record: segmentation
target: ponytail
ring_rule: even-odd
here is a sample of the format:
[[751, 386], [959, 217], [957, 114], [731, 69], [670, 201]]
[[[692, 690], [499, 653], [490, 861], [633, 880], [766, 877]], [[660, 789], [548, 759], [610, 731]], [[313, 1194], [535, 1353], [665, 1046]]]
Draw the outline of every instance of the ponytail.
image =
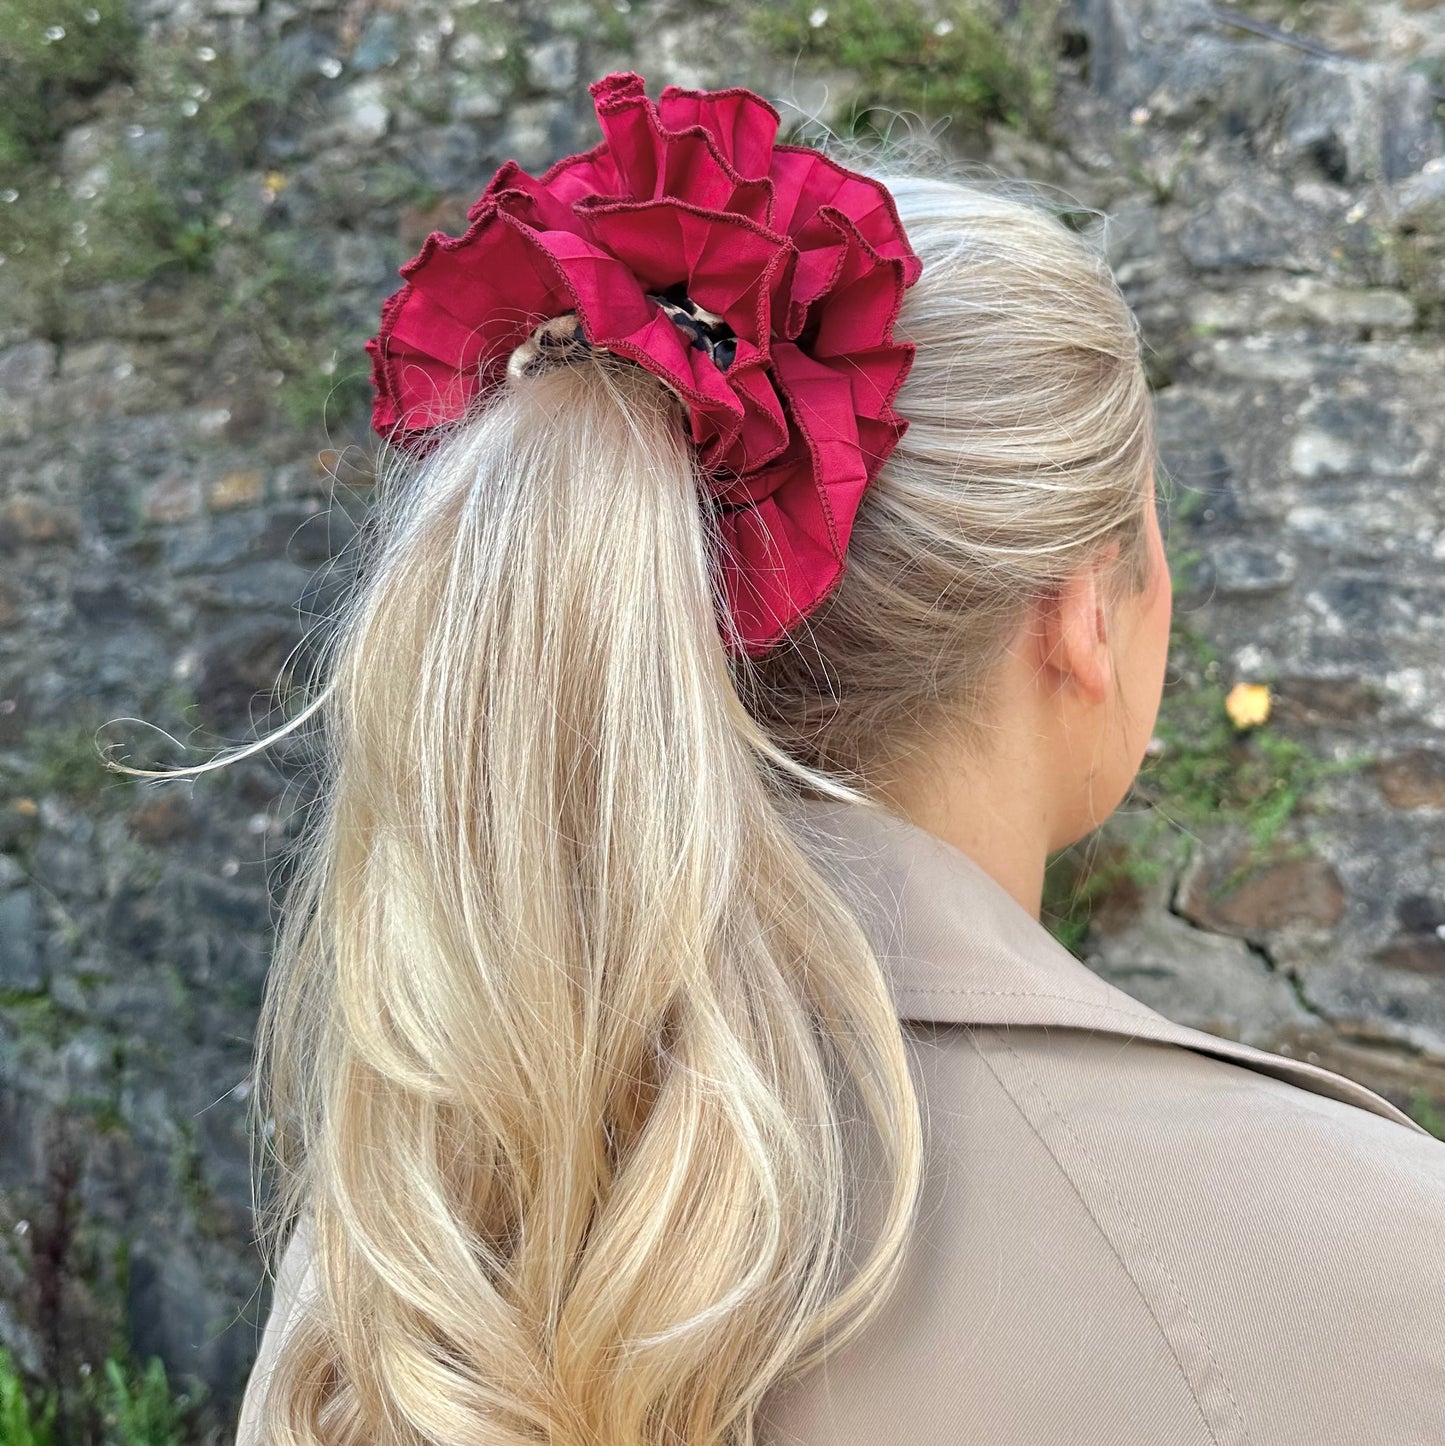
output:
[[602, 355], [510, 379], [380, 502], [363, 577], [333, 637], [319, 712], [328, 780], [301, 839], [259, 1027], [254, 1129], [280, 1172], [261, 1230], [272, 1261], [293, 1221], [311, 1235], [318, 1296], [288, 1338], [262, 1406], [265, 1446], [499, 1443], [611, 1446], [750, 1442], [763, 1394], [849, 1341], [894, 1284], [918, 1199], [923, 1134], [899, 1021], [877, 962], [855, 919], [787, 822], [799, 786], [855, 796], [782, 755], [742, 705], [720, 633], [711, 515], [673, 394], [641, 368]]

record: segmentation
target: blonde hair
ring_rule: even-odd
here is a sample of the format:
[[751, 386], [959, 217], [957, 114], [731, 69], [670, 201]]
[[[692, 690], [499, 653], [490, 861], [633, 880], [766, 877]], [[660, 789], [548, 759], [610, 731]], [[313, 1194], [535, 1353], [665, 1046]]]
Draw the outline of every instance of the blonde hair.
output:
[[[1154, 442], [1135, 322], [1096, 248], [1039, 202], [985, 184], [886, 176], [923, 269], [898, 325], [919, 353], [897, 404], [912, 426], [863, 502], [841, 587], [771, 658], [730, 660], [720, 637], [712, 521], [673, 397], [643, 369], [600, 356], [510, 380], [409, 474], [385, 474], [357, 588], [319, 663], [328, 685], [297, 721], [316, 715], [327, 781], [301, 835], [258, 1031], [253, 1137], [279, 1168], [277, 1193], [258, 1216], [271, 1270], [293, 1222], [310, 1232], [318, 1294], [287, 1338], [262, 1409], [265, 1446], [538, 1442], [626, 1446], [751, 1442], [762, 1397], [851, 1339], [894, 1286], [917, 1217], [924, 1133], [902, 1025], [859, 920], [787, 824], [787, 800], [814, 792], [867, 804], [874, 761], [944, 710], [985, 718], [988, 675], [1021, 604], [1118, 535], [1136, 567]], [[858, 1127], [868, 1131], [872, 1204], [864, 1208]]]

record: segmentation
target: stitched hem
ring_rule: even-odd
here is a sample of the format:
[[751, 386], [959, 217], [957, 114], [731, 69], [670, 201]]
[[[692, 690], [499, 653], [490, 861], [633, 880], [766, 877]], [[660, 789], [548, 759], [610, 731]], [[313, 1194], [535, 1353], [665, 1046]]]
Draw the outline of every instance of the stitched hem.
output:
[[[996, 1026], [982, 1026], [995, 1036], [1014, 1062], [1020, 1078], [1010, 1083], [969, 1032], [974, 1049], [1022, 1114], [1071, 1185], [1137, 1289], [1177, 1363], [1215, 1446], [1251, 1446], [1245, 1414], [1179, 1285], [1103, 1169], [1068, 1122], [1064, 1112], [1046, 1092], [1027, 1063]], [[1107, 1227], [1096, 1206], [1106, 1202], [1112, 1206], [1113, 1229]], [[1074, 1169], [1060, 1156], [1065, 1142], [1072, 1147]], [[1093, 1200], [1079, 1177], [1086, 1175], [1092, 1188]]]

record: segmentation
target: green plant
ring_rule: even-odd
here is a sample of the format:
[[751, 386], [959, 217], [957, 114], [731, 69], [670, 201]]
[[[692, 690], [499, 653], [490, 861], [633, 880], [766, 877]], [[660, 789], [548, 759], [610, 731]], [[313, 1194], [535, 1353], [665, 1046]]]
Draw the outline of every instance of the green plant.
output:
[[177, 1186], [195, 1224], [203, 1235], [218, 1236], [224, 1234], [224, 1226], [214, 1191], [206, 1178], [194, 1123], [189, 1120], [178, 1121], [179, 1133], [173, 1150], [172, 1167]]
[[25, 166], [42, 158], [73, 120], [77, 102], [113, 81], [133, 75], [139, 35], [123, 0], [0, 0], [0, 85], [6, 100], [0, 112], [0, 171]]
[[70, 1101], [73, 1108], [86, 1117], [97, 1134], [127, 1134], [130, 1128], [116, 1099], [94, 1092], [73, 1093]]
[[838, 0], [825, 6], [803, 0], [759, 7], [753, 19], [762, 43], [783, 53], [813, 58], [847, 71], [858, 80], [846, 126], [852, 132], [884, 129], [883, 113], [896, 110], [914, 111], [925, 117], [950, 117], [961, 126], [973, 129], [992, 119], [1045, 135], [1053, 93], [1052, 38], [1059, 0], [1021, 0], [1006, 23], [979, 0], [901, 0], [885, 6], [873, 0]]
[[[84, 333], [92, 321], [89, 291], [101, 284], [145, 280], [166, 269], [181, 275], [210, 271], [227, 229], [220, 198], [228, 180], [257, 163], [265, 135], [287, 103], [282, 80], [215, 48], [172, 42], [129, 47], [123, 69], [131, 82], [122, 114], [111, 104], [96, 129], [107, 145], [93, 170], [68, 184], [54, 167], [53, 147], [34, 138], [9, 149], [0, 120], [0, 163], [6, 162], [0, 218], [0, 252], [18, 275], [31, 329], [58, 342]], [[71, 122], [85, 117], [77, 98]]]
[[367, 204], [374, 208], [412, 206], [425, 210], [441, 199], [443, 193], [416, 170], [390, 161], [379, 161], [357, 174], [344, 176], [338, 173], [317, 178], [319, 194], [327, 206], [338, 207], [337, 194], [346, 186], [360, 185], [367, 198]]
[[[1154, 729], [1161, 751], [1145, 761], [1124, 804], [1094, 833], [1052, 856], [1045, 878], [1044, 912], [1052, 933], [1077, 953], [1098, 900], [1124, 883], [1142, 886], [1183, 865], [1199, 832], [1233, 826], [1244, 830], [1254, 847], [1237, 871], [1218, 885], [1225, 892], [1250, 870], [1322, 779], [1356, 770], [1371, 761], [1366, 752], [1338, 760], [1320, 759], [1298, 741], [1262, 726], [1240, 730], [1229, 716], [1218, 650], [1176, 619], [1171, 636], [1171, 683], [1164, 691]], [[1276, 848], [1272, 856], [1278, 861], [1292, 854]], [[1293, 853], [1309, 852], [1302, 844]]]
[[96, 739], [97, 722], [87, 719], [65, 724], [37, 725], [26, 728], [21, 747], [31, 760], [30, 776], [26, 784], [35, 794], [56, 793], [73, 803], [128, 803], [135, 790], [130, 780], [115, 775], [104, 768]]
[[1445, 1115], [1423, 1086], [1417, 1086], [1412, 1090], [1406, 1111], [1420, 1125], [1438, 1138], [1445, 1139]]
[[1149, 191], [1153, 200], [1161, 205], [1170, 201], [1175, 194], [1180, 176], [1198, 148], [1198, 140], [1191, 134], [1186, 134], [1181, 138], [1171, 159], [1162, 166], [1145, 157], [1141, 143], [1141, 132], [1131, 124], [1120, 132], [1119, 147], [1125, 172], [1130, 178]]
[[1183, 850], [1180, 833], [1164, 828], [1156, 816], [1125, 811], [1115, 815], [1089, 837], [1052, 854], [1046, 866], [1040, 917], [1056, 938], [1073, 952], [1080, 953], [1099, 900], [1124, 888], [1134, 891], [1151, 883], [1179, 863]]
[[205, 1394], [203, 1388], [194, 1393], [172, 1394], [163, 1362], [158, 1356], [152, 1356], [143, 1369], [126, 1368], [112, 1356], [104, 1362], [103, 1371], [108, 1393], [102, 1397], [101, 1408], [106, 1431], [107, 1446], [182, 1446], [186, 1416]]
[[316, 254], [309, 237], [284, 230], [248, 237], [234, 237], [234, 272], [228, 278], [227, 295], [218, 298], [213, 313], [216, 332], [242, 330], [258, 354], [258, 366], [278, 374], [281, 405], [294, 428], [312, 429], [360, 410], [369, 395], [369, 370], [363, 366], [337, 371], [336, 357], [360, 358], [367, 333], [344, 323], [339, 316], [325, 254]]
[[11, 989], [0, 989], [0, 1015], [19, 1040], [37, 1040], [49, 1049], [57, 1049], [85, 1023], [83, 1017], [59, 1006], [46, 993], [26, 993]]
[[73, 192], [42, 166], [32, 166], [12, 177], [13, 201], [0, 206], [0, 252], [23, 277], [31, 324], [38, 333], [57, 341], [84, 334], [90, 322], [87, 292], [104, 283], [146, 279], [167, 267], [195, 273], [208, 267], [220, 233], [214, 221], [178, 199], [174, 192], [134, 156], [118, 147], [107, 161], [108, 180], [93, 196]]
[[286, 83], [264, 58], [246, 63], [233, 52], [179, 43], [148, 44], [140, 53], [136, 91], [136, 114], [143, 124], [165, 134], [167, 163], [177, 187], [196, 186], [212, 191], [219, 180], [259, 164], [265, 134], [274, 126], [286, 104]]
[[58, 1396], [53, 1390], [45, 1394], [38, 1412], [32, 1404], [9, 1350], [0, 1347], [0, 1442], [5, 1446], [53, 1446], [55, 1421], [58, 1408]]
[[504, 79], [508, 91], [513, 95], [526, 94], [532, 87], [524, 30], [518, 17], [509, 13], [510, 7], [481, 4], [460, 6], [455, 12], [455, 39], [465, 35], [474, 36], [481, 42], [489, 68]]
[[1206, 639], [1176, 621], [1171, 636], [1171, 659], [1177, 667], [1177, 681], [1164, 689], [1155, 731], [1164, 748], [1140, 770], [1139, 783], [1144, 800], [1182, 824], [1197, 825], [1232, 822], [1244, 825], [1257, 849], [1266, 848], [1312, 788], [1325, 778], [1354, 771], [1371, 761], [1366, 752], [1338, 760], [1319, 759], [1300, 742], [1262, 726], [1241, 731], [1229, 717], [1218, 652]]
[[[368, 373], [356, 371], [336, 376], [323, 365], [289, 377], [282, 390], [282, 405], [290, 422], [299, 430], [319, 429], [328, 431], [337, 420], [356, 414], [370, 395]], [[360, 350], [360, 341], [351, 350]]]

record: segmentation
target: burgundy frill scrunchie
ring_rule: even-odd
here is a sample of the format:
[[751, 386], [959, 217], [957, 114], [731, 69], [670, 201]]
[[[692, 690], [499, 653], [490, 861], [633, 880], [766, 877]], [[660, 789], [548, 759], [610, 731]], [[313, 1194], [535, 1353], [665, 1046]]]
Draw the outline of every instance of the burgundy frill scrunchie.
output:
[[604, 140], [591, 150], [556, 162], [539, 180], [508, 161], [473, 205], [460, 238], [434, 232], [399, 272], [407, 283], [383, 305], [379, 334], [367, 343], [375, 391], [373, 426], [391, 444], [419, 454], [429, 448], [432, 428], [460, 417], [476, 397], [504, 383], [509, 361], [543, 323], [572, 315], [585, 342], [631, 359], [663, 379], [687, 404], [691, 434], [721, 524], [726, 601], [747, 654], [760, 658], [827, 598], [843, 574], [848, 540], [861, 498], [907, 427], [892, 405], [912, 362], [914, 348], [891, 337], [904, 294], [921, 270], [886, 187], [806, 147], [774, 144], [780, 115], [760, 97], [742, 87], [710, 92], [666, 87], [654, 106], [639, 75], [620, 72], [590, 86]]

